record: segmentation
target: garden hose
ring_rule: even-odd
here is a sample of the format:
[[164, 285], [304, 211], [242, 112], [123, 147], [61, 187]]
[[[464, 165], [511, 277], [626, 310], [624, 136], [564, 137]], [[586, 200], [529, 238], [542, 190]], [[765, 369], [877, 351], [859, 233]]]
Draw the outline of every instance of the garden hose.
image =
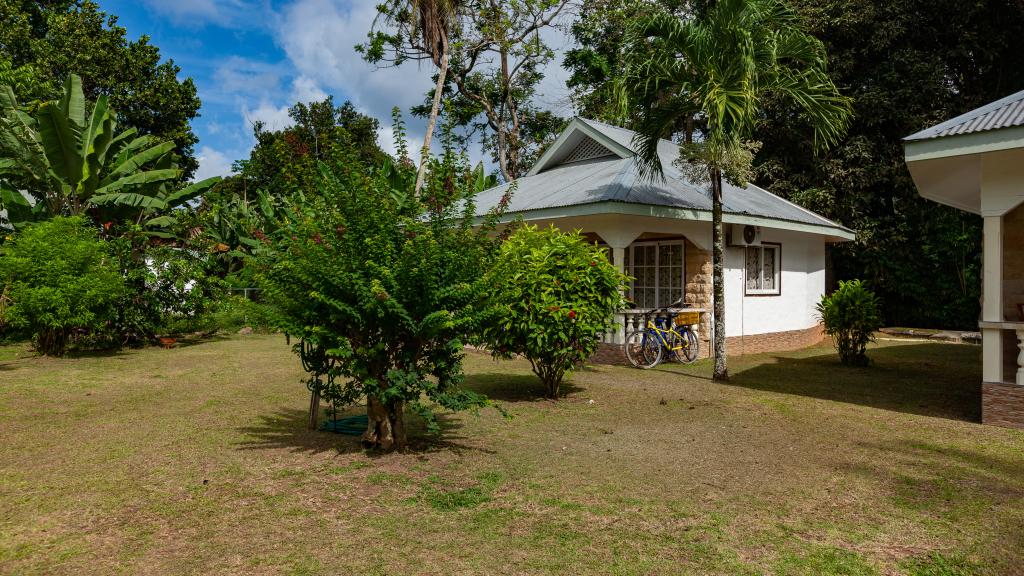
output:
[[349, 417], [333, 419], [325, 421], [320, 427], [320, 431], [328, 431], [353, 436], [357, 436], [361, 435], [366, 431], [368, 424], [368, 419], [367, 415], [363, 414]]

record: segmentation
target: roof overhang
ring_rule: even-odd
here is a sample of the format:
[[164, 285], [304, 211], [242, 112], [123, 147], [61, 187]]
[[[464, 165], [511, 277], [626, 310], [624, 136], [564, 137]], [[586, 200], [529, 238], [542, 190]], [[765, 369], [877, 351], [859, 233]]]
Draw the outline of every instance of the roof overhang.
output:
[[1024, 150], [1024, 125], [981, 132], [927, 139], [905, 140], [905, 161], [920, 195], [925, 198], [976, 214], [982, 214], [983, 157], [1017, 149]]
[[[653, 217], [679, 220], [712, 222], [712, 211], [611, 201], [530, 210], [502, 215], [498, 222], [511, 222], [521, 217], [524, 221], [547, 220], [605, 214], [610, 214]], [[842, 242], [855, 240], [856, 234], [845, 227], [820, 225], [745, 214], [723, 213], [723, 222], [727, 224], [744, 224], [821, 235], [829, 242]], [[476, 217], [476, 223], [482, 222], [484, 217]]]

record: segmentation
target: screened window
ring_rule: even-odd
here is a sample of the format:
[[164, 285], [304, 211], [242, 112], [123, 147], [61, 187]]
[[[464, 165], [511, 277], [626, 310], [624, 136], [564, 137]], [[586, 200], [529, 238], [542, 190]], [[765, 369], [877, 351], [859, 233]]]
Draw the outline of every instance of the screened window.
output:
[[780, 266], [781, 254], [781, 246], [765, 244], [761, 246], [750, 246], [746, 248], [745, 283], [746, 295], [776, 295], [781, 293], [781, 270]]
[[636, 308], [643, 309], [666, 306], [683, 297], [684, 291], [684, 248], [682, 240], [668, 242], [646, 242], [633, 244], [624, 251], [624, 271], [633, 278], [628, 296]]

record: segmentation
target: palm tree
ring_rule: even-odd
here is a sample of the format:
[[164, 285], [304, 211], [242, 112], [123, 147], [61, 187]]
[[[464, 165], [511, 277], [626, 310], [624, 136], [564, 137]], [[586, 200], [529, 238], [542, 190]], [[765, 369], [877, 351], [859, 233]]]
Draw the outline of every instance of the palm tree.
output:
[[449, 65], [450, 39], [459, 7], [459, 0], [391, 0], [380, 9], [385, 18], [399, 29], [399, 37], [404, 32], [408, 41], [415, 52], [428, 55], [438, 70], [432, 105], [424, 138], [414, 191], [417, 197], [422, 190], [432, 137], [435, 128]]
[[719, 0], [694, 17], [682, 19], [666, 14], [651, 15], [637, 22], [629, 34], [626, 73], [618, 83], [619, 102], [634, 114], [639, 160], [647, 177], [659, 177], [662, 171], [657, 151], [658, 139], [672, 136], [677, 126], [696, 126], [703, 138], [694, 143], [681, 144], [682, 156], [699, 166], [711, 185], [713, 238], [714, 379], [728, 380], [725, 344], [722, 202], [722, 176], [739, 185], [746, 185], [756, 144], [749, 141], [763, 114], [766, 99], [787, 102], [797, 108], [812, 130], [816, 151], [832, 146], [845, 134], [852, 111], [850, 99], [841, 95], [827, 73], [825, 48], [821, 42], [801, 29], [798, 15], [782, 0]]

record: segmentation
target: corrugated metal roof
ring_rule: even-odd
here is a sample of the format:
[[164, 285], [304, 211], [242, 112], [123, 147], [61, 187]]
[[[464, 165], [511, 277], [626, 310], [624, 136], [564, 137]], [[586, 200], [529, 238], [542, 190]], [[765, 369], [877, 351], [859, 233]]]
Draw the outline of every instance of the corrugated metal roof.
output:
[[1021, 91], [926, 129], [904, 138], [908, 141], [929, 139], [980, 132], [1018, 126], [1024, 126], [1024, 91]]
[[[605, 202], [616, 202], [710, 211], [712, 203], [708, 186], [693, 184], [675, 164], [679, 154], [678, 145], [664, 139], [658, 146], [664, 173], [664, 179], [651, 181], [640, 177], [636, 159], [632, 156], [625, 158], [614, 155], [555, 165], [531, 176], [525, 176], [518, 179], [506, 213], [519, 213], [535, 210]], [[755, 216], [846, 229], [831, 221], [754, 185], [739, 188], [724, 182], [723, 195], [723, 210], [728, 213]], [[603, 136], [631, 150], [635, 132], [591, 120], [577, 119], [600, 132]], [[476, 199], [478, 215], [484, 215], [499, 202], [510, 185], [504, 184], [480, 193]]]

